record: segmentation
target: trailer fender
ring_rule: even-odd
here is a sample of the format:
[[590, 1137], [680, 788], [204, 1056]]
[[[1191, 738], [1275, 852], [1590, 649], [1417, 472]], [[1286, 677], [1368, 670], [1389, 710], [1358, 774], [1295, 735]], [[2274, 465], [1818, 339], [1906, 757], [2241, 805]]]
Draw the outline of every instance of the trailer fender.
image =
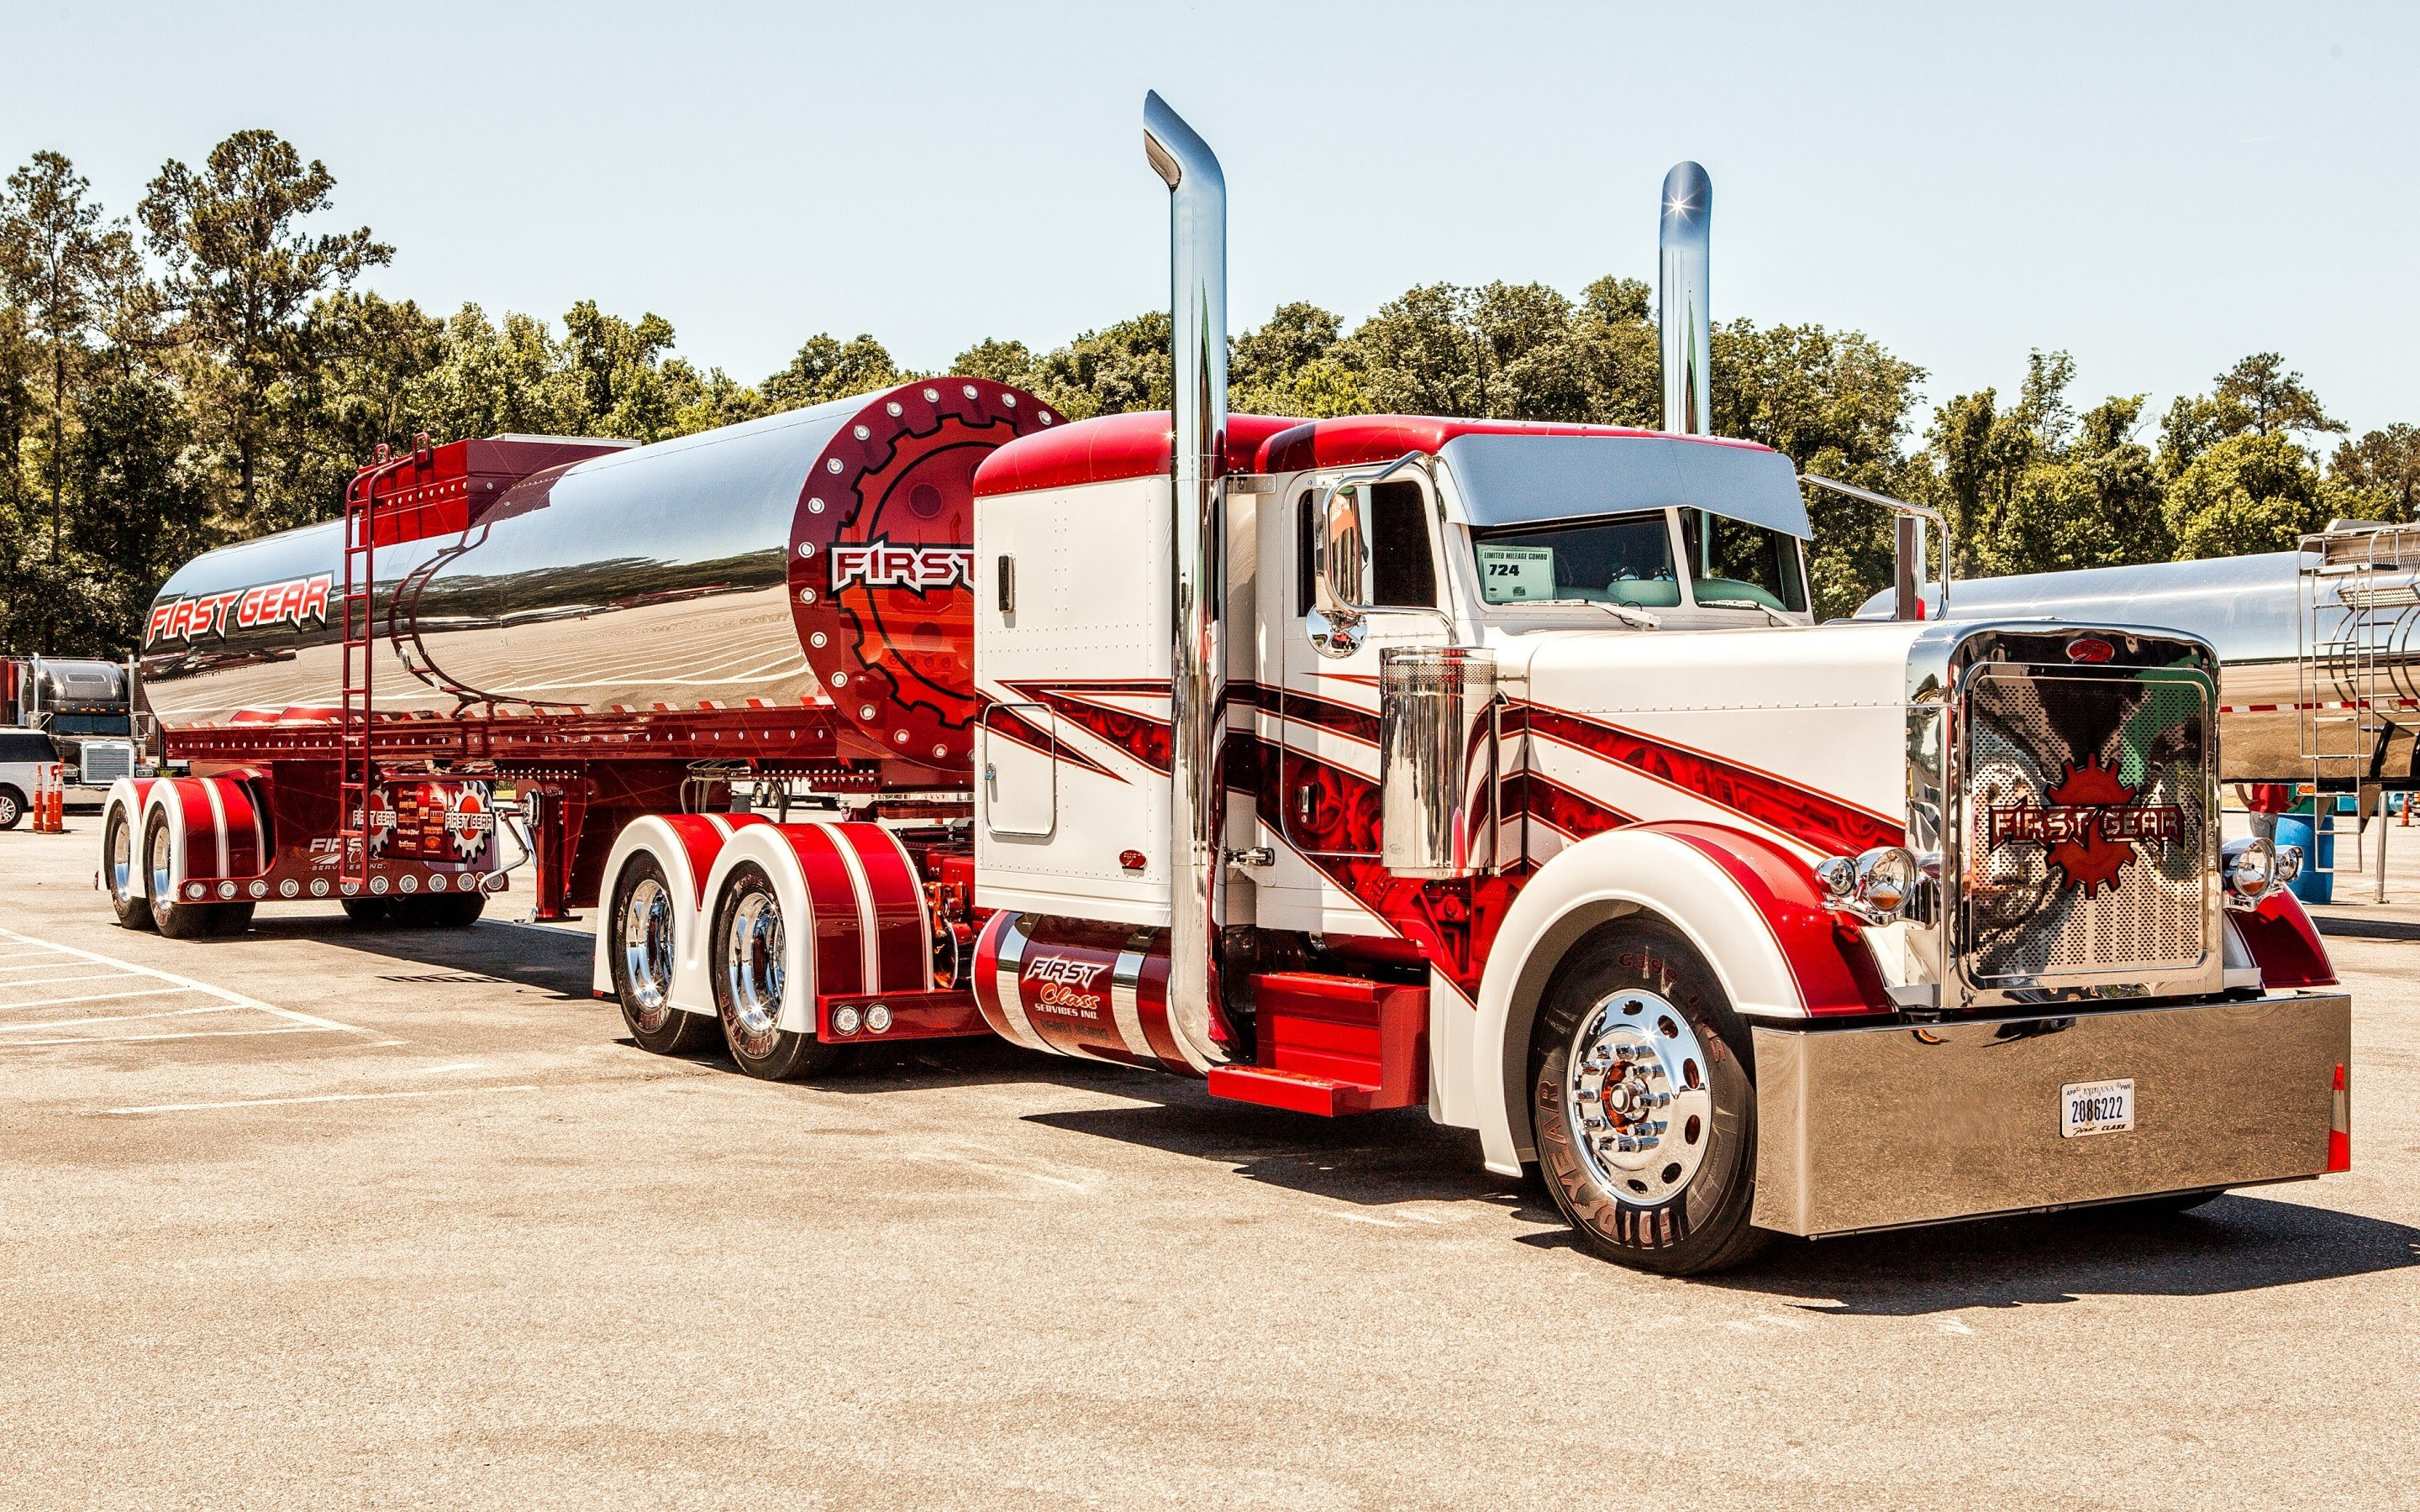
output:
[[147, 879], [147, 867], [139, 859], [139, 849], [154, 814], [166, 814], [171, 843], [171, 876], [178, 886], [198, 882], [230, 883], [262, 875], [271, 861], [265, 813], [249, 780], [238, 775], [204, 778], [179, 777], [152, 779], [139, 805], [134, 844], [138, 847], [137, 873]]
[[[2259, 973], [2259, 984], [2272, 992], [2335, 985], [2337, 980], [2328, 950], [2300, 899], [2281, 886], [2260, 901], [2254, 910], [2225, 909], [2229, 940]], [[2237, 949], [2227, 950], [2227, 965], [2237, 964]]]
[[894, 835], [877, 825], [859, 823], [749, 825], [731, 836], [710, 866], [701, 899], [699, 956], [710, 990], [713, 963], [712, 921], [737, 869], [752, 863], [769, 877], [783, 909], [787, 979], [799, 988], [785, 992], [778, 1026], [787, 1032], [813, 1033], [817, 995], [923, 991], [931, 984], [931, 927], [926, 900], [910, 857]]
[[679, 1011], [711, 1016], [718, 1012], [705, 958], [705, 903], [707, 876], [731, 836], [741, 828], [769, 823], [759, 814], [648, 814], [626, 825], [615, 839], [605, 868], [595, 939], [593, 990], [598, 998], [617, 997], [612, 964], [613, 919], [610, 916], [625, 868], [640, 856], [651, 856], [659, 867], [674, 896], [675, 969], [670, 990], [671, 1004]]
[[[142, 826], [147, 810], [146, 801], [150, 789], [161, 779], [152, 778], [119, 778], [112, 783], [103, 799], [101, 832], [105, 847], [111, 821], [121, 814], [130, 833], [132, 860], [130, 870], [128, 896], [148, 898], [147, 872], [139, 856]], [[104, 851], [97, 879], [101, 889], [107, 892], [110, 859]]]
[[1557, 966], [1579, 940], [1607, 922], [1636, 912], [1654, 915], [1682, 931], [1713, 970], [1737, 1011], [1753, 1019], [1786, 1020], [1888, 1011], [1887, 997], [1869, 951], [1856, 933], [1823, 907], [1820, 889], [1805, 861], [1775, 841], [1725, 825], [1668, 821], [1607, 831], [1565, 848], [1544, 864], [1510, 906], [1489, 952], [1479, 992], [1469, 1074], [1486, 1166], [1500, 1174], [1518, 1176], [1523, 1163], [1535, 1158], [1527, 1082], [1530, 1035], [1539, 1002]]

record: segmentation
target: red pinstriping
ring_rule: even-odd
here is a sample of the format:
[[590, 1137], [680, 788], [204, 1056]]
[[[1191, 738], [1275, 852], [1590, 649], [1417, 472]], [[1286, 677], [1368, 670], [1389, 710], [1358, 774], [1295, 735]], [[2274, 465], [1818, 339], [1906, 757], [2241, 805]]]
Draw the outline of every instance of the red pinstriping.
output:
[[1120, 707], [1091, 702], [1084, 694], [1121, 694], [1132, 696], [1168, 696], [1170, 688], [1166, 681], [1125, 680], [1062, 683], [1010, 683], [1003, 685], [1046, 707], [1155, 771], [1167, 772], [1171, 767], [1172, 733], [1170, 724]]
[[1100, 764], [1064, 742], [1054, 742], [1051, 736], [1014, 709], [1003, 706], [999, 701], [988, 701], [991, 707], [986, 725], [990, 732], [1030, 749], [1122, 782], [1126, 780], [1123, 776]]
[[1673, 838], [1714, 861], [1758, 909], [1790, 965], [1809, 1016], [1857, 1014], [1890, 1011], [1889, 997], [1869, 952], [1854, 926], [1822, 905], [1823, 893], [1808, 866], [1770, 839], [1716, 824], [1678, 821], [1654, 823], [1639, 826]]
[[827, 827], [815, 825], [778, 825], [798, 857], [807, 887], [811, 905], [815, 991], [820, 995], [847, 995], [877, 990], [864, 980], [862, 933], [854, 885]]
[[1001, 933], [1017, 914], [1008, 909], [994, 912], [983, 926], [974, 945], [971, 985], [979, 1011], [993, 1033], [1013, 1043], [1022, 1043], [1001, 1002], [998, 989], [999, 944]]
[[1380, 717], [1376, 713], [1287, 688], [1277, 699], [1264, 699], [1262, 703], [1287, 720], [1302, 723], [1374, 746], [1379, 742]]
[[1524, 708], [1528, 727], [1540, 735], [1629, 768], [1682, 791], [1690, 793], [1771, 827], [1819, 852], [1853, 853], [1875, 846], [1900, 844], [1904, 832], [1898, 823], [1771, 773], [1564, 711], [1530, 703]]
[[852, 849], [865, 875], [875, 918], [878, 980], [870, 992], [921, 991], [930, 986], [931, 962], [923, 909], [923, 893], [899, 841], [878, 826], [852, 824], [835, 826], [837, 832]]

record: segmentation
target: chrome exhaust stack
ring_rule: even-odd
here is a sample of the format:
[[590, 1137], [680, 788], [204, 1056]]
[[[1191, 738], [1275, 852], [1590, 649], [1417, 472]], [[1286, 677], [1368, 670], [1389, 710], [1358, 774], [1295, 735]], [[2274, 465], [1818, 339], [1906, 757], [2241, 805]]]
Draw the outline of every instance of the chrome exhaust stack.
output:
[[1663, 389], [1663, 430], [1675, 434], [1711, 435], [1711, 321], [1708, 285], [1710, 258], [1711, 179], [1696, 162], [1683, 162], [1670, 168], [1664, 181], [1660, 220], [1659, 328]]
[[1155, 91], [1143, 103], [1147, 159], [1171, 191], [1171, 240], [1173, 363], [1171, 951], [1169, 1022], [1197, 1071], [1230, 1059], [1230, 1050], [1213, 1034], [1220, 990], [1218, 953], [1225, 918], [1226, 837], [1223, 756], [1226, 690], [1224, 444], [1227, 426], [1226, 194], [1222, 171], [1211, 149]]

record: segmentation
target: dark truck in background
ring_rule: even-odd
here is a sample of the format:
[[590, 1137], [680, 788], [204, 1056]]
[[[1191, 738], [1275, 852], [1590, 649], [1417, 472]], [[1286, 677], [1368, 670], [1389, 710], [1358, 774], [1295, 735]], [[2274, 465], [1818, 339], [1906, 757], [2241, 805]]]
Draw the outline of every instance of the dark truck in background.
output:
[[137, 715], [130, 698], [131, 679], [126, 666], [102, 660], [38, 656], [0, 657], [0, 724], [19, 732], [35, 732], [48, 736], [65, 771], [67, 802], [99, 804], [116, 779], [138, 774], [143, 744], [136, 730]]

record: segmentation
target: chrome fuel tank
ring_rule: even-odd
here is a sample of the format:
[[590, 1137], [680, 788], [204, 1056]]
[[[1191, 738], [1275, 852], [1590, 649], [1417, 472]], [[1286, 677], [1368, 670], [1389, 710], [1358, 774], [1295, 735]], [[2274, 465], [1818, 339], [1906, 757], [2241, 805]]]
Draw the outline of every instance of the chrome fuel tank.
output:
[[[590, 719], [660, 711], [832, 703], [842, 718], [894, 754], [937, 763], [966, 759], [971, 745], [972, 471], [993, 448], [1060, 419], [1030, 395], [984, 379], [927, 380], [692, 436], [537, 469], [469, 510], [466, 525], [377, 548], [373, 612], [374, 705], [381, 717], [427, 713], [474, 718], [578, 714]], [[344, 522], [334, 521], [208, 553], [175, 574], [154, 603], [143, 666], [152, 702], [167, 726], [330, 719], [340, 700]]]

